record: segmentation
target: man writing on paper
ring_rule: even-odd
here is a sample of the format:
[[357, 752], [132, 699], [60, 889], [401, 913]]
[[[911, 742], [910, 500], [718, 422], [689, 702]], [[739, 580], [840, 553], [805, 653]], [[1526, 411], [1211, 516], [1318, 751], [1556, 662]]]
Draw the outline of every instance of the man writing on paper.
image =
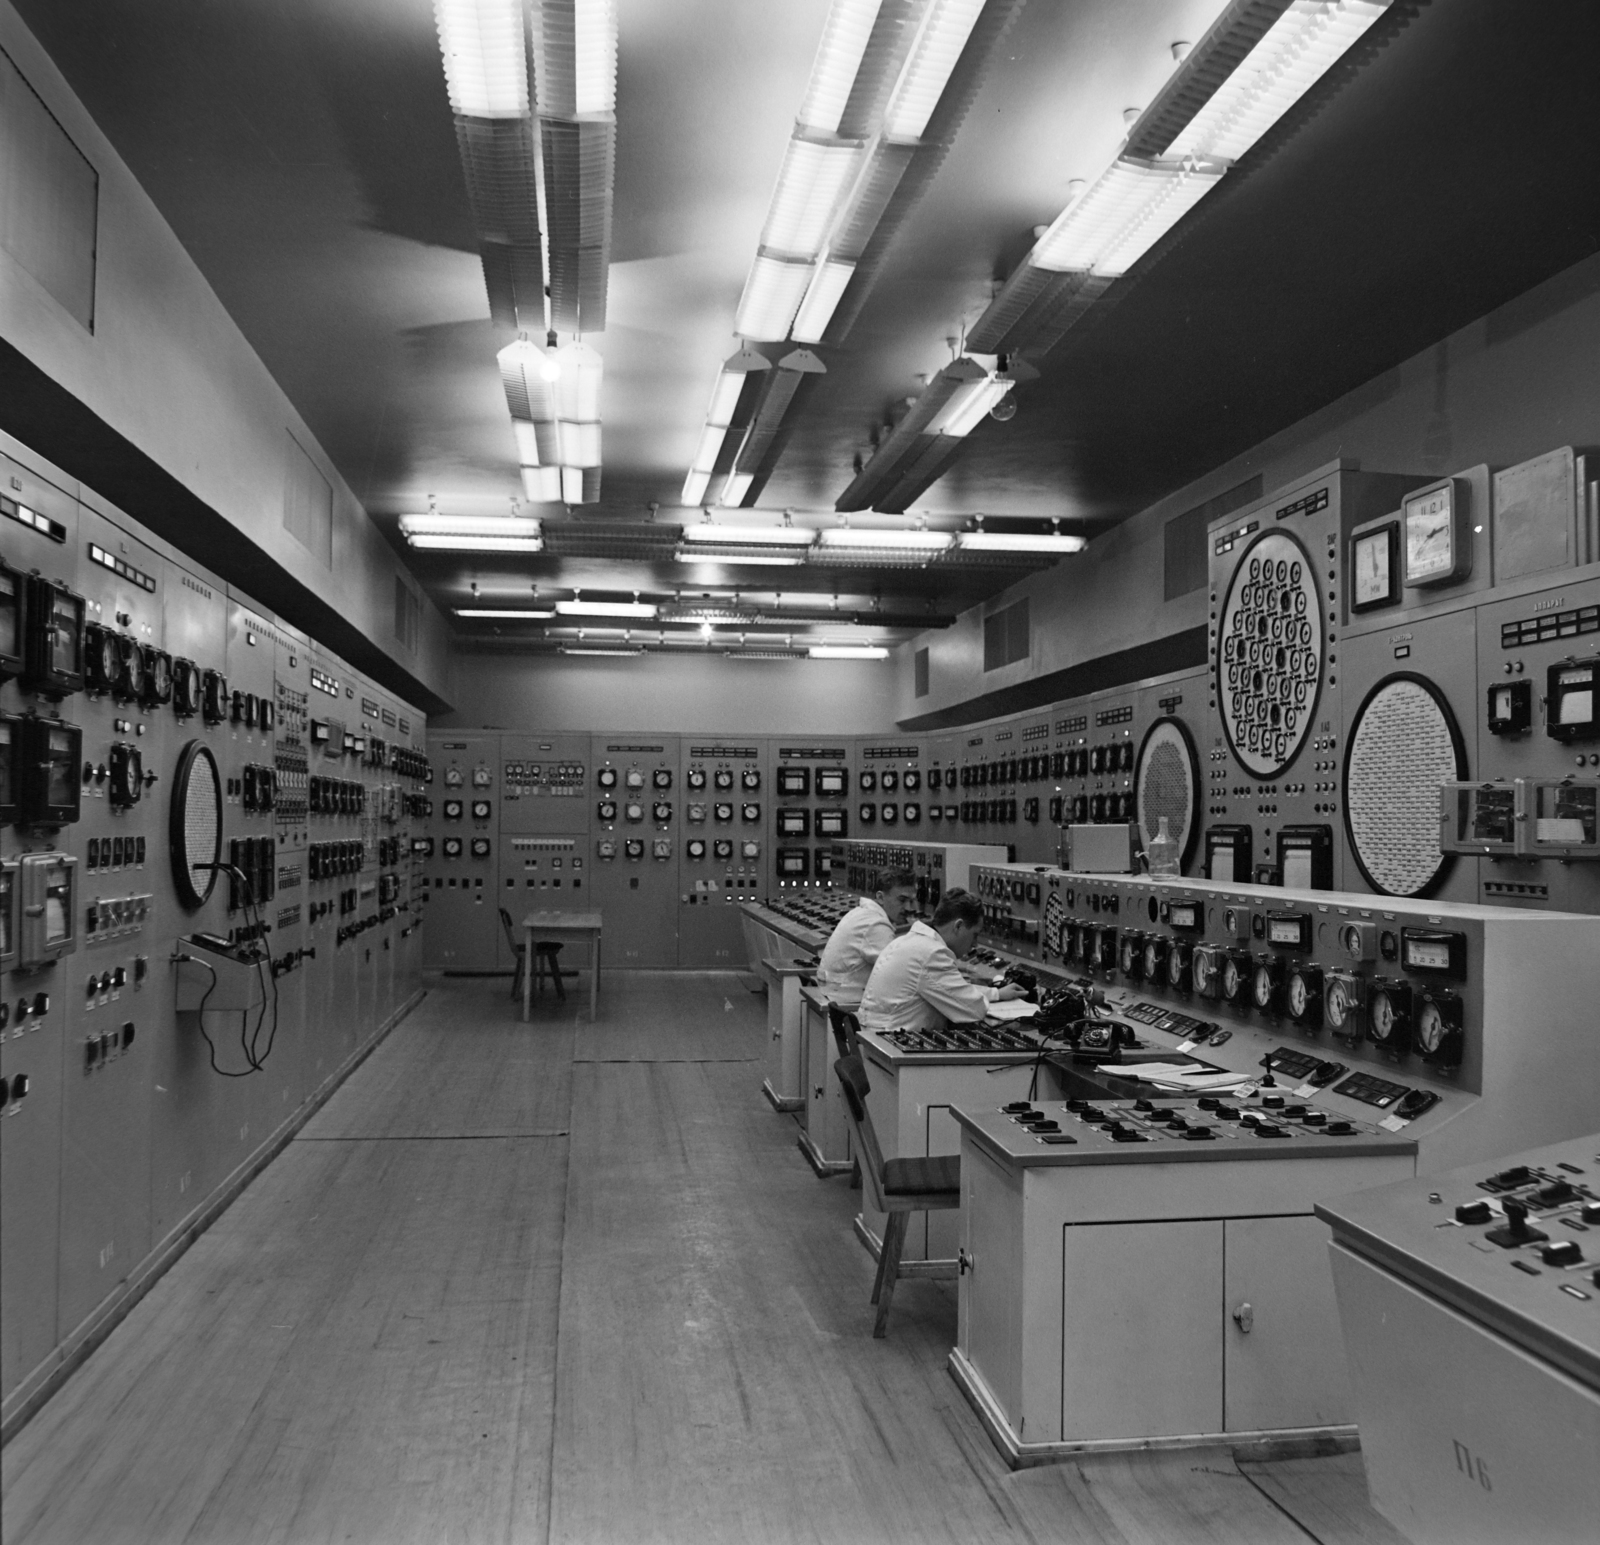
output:
[[822, 952], [817, 977], [817, 985], [836, 1001], [848, 1003], [858, 1000], [879, 957], [893, 941], [915, 899], [915, 878], [909, 870], [890, 870], [881, 875], [874, 896], [860, 898], [858, 904], [839, 921]]
[[863, 1029], [878, 1030], [943, 1028], [949, 1022], [972, 1022], [983, 1020], [991, 1003], [1024, 997], [1025, 989], [1015, 984], [982, 989], [963, 975], [957, 963], [976, 943], [983, 919], [981, 903], [968, 892], [958, 889], [947, 892], [929, 923], [918, 921], [884, 950], [870, 976], [857, 1014]]

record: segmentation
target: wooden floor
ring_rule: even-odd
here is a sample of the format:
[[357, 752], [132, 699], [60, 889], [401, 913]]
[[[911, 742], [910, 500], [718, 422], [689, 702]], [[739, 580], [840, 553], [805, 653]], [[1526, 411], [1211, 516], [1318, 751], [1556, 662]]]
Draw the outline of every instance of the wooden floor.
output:
[[871, 1339], [871, 1262], [850, 1231], [858, 1196], [842, 1177], [819, 1182], [795, 1145], [796, 1127], [761, 1097], [766, 1008], [733, 973], [608, 975], [597, 1026], [547, 994], [523, 1026], [501, 982], [446, 981], [391, 1035], [3, 1453], [7, 1545], [217, 1545], [573, 1542], [577, 1545], [910, 1542], [1215, 1542], [1219, 1545], [1395, 1544], [1400, 1538], [1367, 1506], [1359, 1456], [1254, 1464], [1217, 1452], [1107, 1458], [1009, 1473], [944, 1369], [955, 1330], [954, 1284], [910, 1279], [897, 1289], [888, 1340]]

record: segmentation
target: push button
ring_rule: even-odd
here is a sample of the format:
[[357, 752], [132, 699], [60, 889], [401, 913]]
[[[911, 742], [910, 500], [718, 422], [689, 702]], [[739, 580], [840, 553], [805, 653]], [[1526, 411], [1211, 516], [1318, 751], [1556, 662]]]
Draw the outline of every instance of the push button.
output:
[[1541, 1258], [1547, 1266], [1570, 1266], [1579, 1264], [1582, 1260], [1581, 1248], [1576, 1241], [1561, 1241], [1546, 1244], [1541, 1251]]
[[1455, 1210], [1455, 1220], [1460, 1224], [1473, 1225], [1487, 1223], [1493, 1215], [1488, 1201], [1479, 1200], [1458, 1205]]

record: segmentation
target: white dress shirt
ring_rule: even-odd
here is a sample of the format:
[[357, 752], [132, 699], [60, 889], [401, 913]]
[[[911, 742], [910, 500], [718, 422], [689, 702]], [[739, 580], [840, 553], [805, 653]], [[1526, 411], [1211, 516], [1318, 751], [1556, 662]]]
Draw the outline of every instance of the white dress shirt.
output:
[[895, 937], [895, 930], [885, 910], [874, 898], [862, 897], [854, 908], [839, 921], [822, 952], [817, 977], [817, 985], [840, 998], [859, 998], [878, 959]]
[[970, 982], [959, 970], [956, 956], [937, 931], [919, 920], [884, 950], [871, 974], [857, 1012], [863, 1029], [876, 1030], [942, 1028], [948, 1023], [982, 1021], [994, 994]]

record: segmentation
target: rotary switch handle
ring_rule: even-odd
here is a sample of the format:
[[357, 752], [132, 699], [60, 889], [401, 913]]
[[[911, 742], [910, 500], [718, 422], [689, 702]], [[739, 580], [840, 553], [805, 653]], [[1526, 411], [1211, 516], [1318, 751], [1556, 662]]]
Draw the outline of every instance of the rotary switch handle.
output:
[[1232, 1311], [1232, 1317], [1242, 1333], [1249, 1334], [1253, 1329], [1253, 1306], [1245, 1301]]

